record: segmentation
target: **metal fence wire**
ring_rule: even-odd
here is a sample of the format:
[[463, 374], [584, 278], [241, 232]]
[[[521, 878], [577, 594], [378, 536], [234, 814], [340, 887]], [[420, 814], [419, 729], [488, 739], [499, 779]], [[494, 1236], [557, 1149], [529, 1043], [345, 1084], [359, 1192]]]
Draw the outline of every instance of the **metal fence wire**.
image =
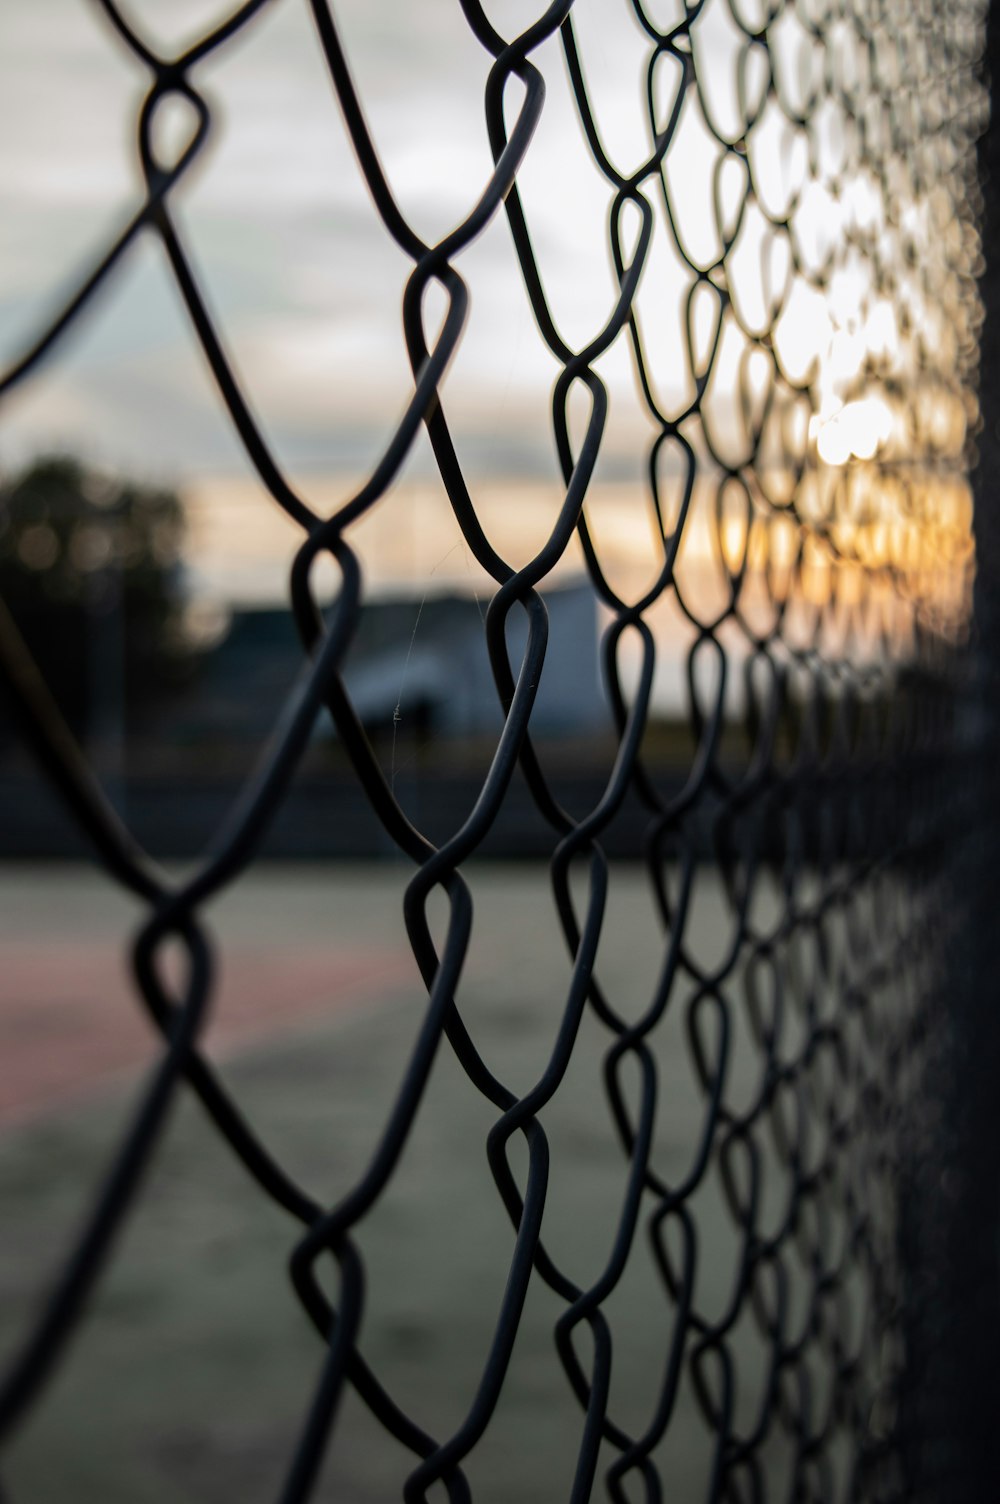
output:
[[[895, 1418], [906, 1359], [906, 1270], [900, 1255], [900, 1184], [957, 914], [942, 898], [949, 856], [969, 819], [960, 681], [973, 575], [970, 468], [980, 314], [975, 143], [984, 121], [980, 0], [719, 0], [608, 5], [646, 40], [644, 160], [613, 161], [587, 81], [587, 16], [556, 0], [517, 36], [503, 36], [478, 0], [455, 5], [487, 59], [484, 114], [494, 169], [450, 235], [426, 245], [403, 213], [369, 127], [331, 3], [311, 0], [317, 42], [376, 216], [411, 263], [401, 314], [413, 380], [405, 409], [365, 483], [326, 517], [291, 483], [261, 431], [189, 256], [173, 202], [214, 128], [200, 79], [271, 4], [250, 0], [178, 56], [161, 56], [116, 2], [99, 0], [114, 37], [149, 73], [136, 131], [145, 187], [133, 217], [0, 383], [0, 393], [45, 379], [63, 340], [146, 237], [165, 257], [230, 420], [265, 492], [302, 530], [289, 588], [304, 668], [226, 825], [192, 875], [169, 881], [120, 822], [6, 616], [2, 666], [28, 740], [109, 878], [142, 899], [148, 914], [130, 955], [136, 996], [162, 1035], [162, 1050], [83, 1227], [4, 1378], [0, 1416], [6, 1434], [40, 1405], [128, 1215], [173, 1099], [190, 1088], [246, 1173], [290, 1217], [290, 1275], [325, 1357], [279, 1495], [288, 1504], [313, 1492], [346, 1385], [413, 1457], [405, 1499], [473, 1498], [465, 1464], [497, 1409], [530, 1282], [543, 1282], [563, 1305], [553, 1337], [580, 1415], [572, 1501], [674, 1497], [661, 1449], [686, 1388], [712, 1444], [704, 1499], [867, 1500], [910, 1496]], [[324, 1204], [280, 1164], [199, 1046], [217, 969], [202, 910], [253, 863], [320, 719], [331, 716], [364, 798], [412, 869], [402, 919], [427, 996], [406, 1071], [365, 1171], [335, 1205]], [[361, 518], [386, 504], [423, 428], [467, 549], [496, 584], [483, 624], [503, 725], [473, 808], [439, 847], [405, 814], [346, 689], [343, 669], [365, 595], [353, 534]], [[510, 1224], [509, 1271], [478, 1381], [452, 1435], [429, 1434], [424, 1416], [404, 1410], [365, 1355], [365, 1270], [355, 1230], [395, 1177], [438, 1052], [449, 1051], [495, 1112], [487, 1163]], [[563, 496], [543, 546], [517, 569], [490, 542], [450, 424], [444, 380], [470, 310], [461, 256], [491, 221], [504, 219], [538, 334], [558, 366], [550, 404]], [[549, 1057], [530, 1091], [514, 1092], [480, 1050], [463, 1009], [463, 971], [474, 923], [470, 864], [518, 778], [551, 831], [551, 889], [572, 967]], [[566, 66], [581, 137], [606, 185], [616, 293], [578, 349], [561, 333], [533, 245], [530, 201], [519, 185], [546, 102], [545, 70]], [[605, 619], [600, 655], [617, 752], [601, 798], [582, 816], [561, 807], [532, 728], [533, 701], [547, 671], [544, 585], [576, 538]], [[621, 1147], [621, 1199], [600, 1278], [579, 1289], [546, 1245], [547, 1106], [562, 1089], [587, 1010], [607, 1034], [601, 1086]], [[652, 577], [639, 596], [619, 594], [588, 504], [610, 412], [602, 361], [612, 346], [628, 348], [650, 427], [646, 466]], [[663, 934], [660, 972], [642, 1010], [627, 1009], [601, 982], [609, 867], [602, 845], [629, 797], [645, 809], [644, 863]], [[610, 1374], [620, 1343], [606, 1308], [641, 1239], [650, 1239], [667, 1335], [639, 1429], [617, 1416]], [[645, 751], [658, 642], [648, 618], [667, 599], [685, 625], [690, 758], [682, 791], [665, 793]], [[657, 1162], [657, 1033], [668, 1013], [683, 1017], [688, 1069], [702, 1105], [686, 1136], [687, 1167]], [[728, 1301], [715, 1309], [700, 1288], [699, 1190], [712, 1178], [722, 1193], [738, 1246]], [[711, 145], [709, 233], [692, 232], [679, 157], [691, 123]], [[726, 896], [718, 960], [707, 966], [689, 939], [706, 867]], [[749, 1320], [767, 1354], [756, 1412], [748, 1421], [734, 1330]], [[193, 112], [194, 132], [173, 161], [155, 148], [160, 111], [179, 100]], [[664, 246], [681, 269], [680, 339], [670, 334], [653, 267]], [[685, 545], [700, 528], [712, 590], [684, 583]], [[750, 1038], [754, 1070], [739, 1091], [730, 1065], [734, 1029]], [[336, 599], [320, 610], [313, 583], [321, 558], [338, 571]], [[666, 361], [687, 392], [679, 404], [665, 398], [655, 372]], [[507, 622], [526, 623], [524, 656], [509, 655]], [[187, 960], [182, 982], [163, 963], [178, 942]], [[432, 285], [445, 302], [439, 329], [427, 312]], [[740, 704], [741, 740], [726, 739], [732, 704]], [[427, 908], [444, 897], [447, 923], [432, 926]]]

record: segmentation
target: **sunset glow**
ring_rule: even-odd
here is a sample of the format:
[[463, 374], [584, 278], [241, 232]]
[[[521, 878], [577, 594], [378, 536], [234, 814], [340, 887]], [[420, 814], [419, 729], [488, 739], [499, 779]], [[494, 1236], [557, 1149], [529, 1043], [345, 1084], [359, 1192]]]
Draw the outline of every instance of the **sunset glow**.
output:
[[[856, 598], [858, 577], [888, 573], [918, 608], [959, 631], [967, 606], [973, 560], [965, 452], [977, 415], [965, 366], [971, 304], [962, 281], [979, 252], [974, 231], [957, 218], [931, 141], [925, 182], [881, 172], [844, 108], [829, 102], [807, 131], [793, 118], [813, 62], [809, 30], [788, 10], [771, 43], [774, 78], [744, 145], [738, 98], [766, 83], [723, 6], [709, 5], [694, 29], [710, 83], [678, 100], [680, 69], [664, 55], [654, 80], [662, 111], [680, 110], [659, 193], [648, 187], [653, 236], [634, 304], [651, 396], [697, 456], [697, 480], [676, 563], [678, 589], [707, 620], [727, 578], [769, 578], [769, 589], [807, 601]], [[302, 12], [275, 7], [211, 75], [214, 141], [176, 201], [253, 406], [279, 460], [312, 503], [336, 511], [365, 480], [413, 386], [398, 313], [409, 264], [379, 229]], [[182, 487], [191, 521], [191, 579], [197, 591], [224, 604], [283, 596], [293, 536], [253, 479], [196, 350], [161, 257], [144, 241], [114, 289], [42, 381], [15, 392], [5, 411], [4, 464], [40, 450], [70, 448], [108, 469], [133, 468]], [[94, 19], [67, 0], [51, 0], [41, 27], [30, 8], [11, 19], [0, 65], [0, 110], [16, 115], [24, 146], [0, 167], [0, 199], [12, 228], [0, 271], [15, 295], [0, 313], [0, 354], [9, 361], [51, 301], [53, 281], [70, 286], [100, 226], [121, 220], [138, 192], [134, 149], [123, 129], [140, 81]], [[497, 218], [462, 258], [471, 315], [443, 386], [443, 401], [484, 517], [512, 563], [525, 562], [543, 539], [563, 493], [548, 410], [555, 367], [529, 314], [506, 226]], [[441, 237], [478, 193], [492, 163], [480, 116], [488, 61], [443, 4], [408, 22], [416, 68], [387, 58], [371, 6], [348, 0], [338, 8], [390, 184], [425, 236]], [[611, 195], [583, 139], [561, 52], [554, 40], [538, 51], [547, 101], [517, 183], [556, 320], [572, 348], [592, 340], [618, 293], [605, 245]], [[635, 362], [624, 333], [595, 362], [611, 403], [586, 510], [594, 536], [623, 589], [640, 591], [662, 562], [646, 473], [655, 430], [636, 388]], [[381, 507], [355, 529], [372, 590], [488, 589], [463, 543], [422, 437]], [[573, 11], [598, 123], [622, 171], [650, 150], [642, 100], [646, 40], [596, 0]], [[659, 457], [668, 514], [679, 505], [684, 463], [679, 443], [669, 443]], [[202, 9], [193, 0], [172, 10], [169, 28], [197, 30]], [[718, 503], [731, 471], [745, 488], [749, 511]], [[65, 44], [55, 59], [45, 49], [60, 16]], [[625, 240], [634, 242], [640, 218], [631, 205]], [[584, 567], [574, 544], [559, 569]]]

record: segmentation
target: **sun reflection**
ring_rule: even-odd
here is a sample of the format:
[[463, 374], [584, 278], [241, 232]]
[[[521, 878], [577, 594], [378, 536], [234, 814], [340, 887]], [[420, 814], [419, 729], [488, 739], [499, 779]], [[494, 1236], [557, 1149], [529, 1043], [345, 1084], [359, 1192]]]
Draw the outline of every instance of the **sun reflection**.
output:
[[843, 465], [852, 458], [870, 460], [889, 439], [893, 426], [893, 414], [887, 403], [878, 395], [847, 402], [826, 419], [814, 418], [813, 432], [820, 458], [827, 464], [835, 466]]

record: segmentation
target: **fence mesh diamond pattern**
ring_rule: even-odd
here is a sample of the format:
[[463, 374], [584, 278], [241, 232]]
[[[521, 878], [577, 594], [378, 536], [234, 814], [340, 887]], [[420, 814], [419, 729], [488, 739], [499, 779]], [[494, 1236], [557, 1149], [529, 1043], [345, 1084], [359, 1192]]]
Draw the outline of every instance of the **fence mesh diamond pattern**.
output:
[[[902, 1498], [894, 1415], [905, 1346], [897, 1202], [907, 1105], [918, 1093], [948, 925], [939, 898], [942, 847], [961, 822], [961, 786], [940, 771], [962, 741], [953, 686], [970, 607], [973, 555], [968, 463], [975, 425], [978, 322], [975, 142], [983, 123], [982, 8], [975, 0], [729, 0], [611, 3], [617, 25], [642, 36], [646, 71], [633, 82], [648, 145], [642, 160], [615, 160], [587, 74], [592, 12], [555, 0], [517, 35], [502, 35], [479, 0], [457, 0], [453, 17], [483, 49], [485, 125], [494, 168], [447, 237], [427, 245], [408, 220], [385, 171], [329, 0], [311, 2], [318, 46], [376, 218], [411, 264], [401, 309], [411, 393], [376, 465], [328, 516], [294, 485], [266, 439], [188, 250], [175, 203], [215, 126], [201, 84], [270, 3], [250, 0], [178, 56], [161, 56], [115, 2], [98, 7], [149, 81], [136, 124], [144, 187], [133, 217], [0, 382], [0, 392], [46, 379], [66, 336], [98, 296], [109, 296], [141, 237], [164, 256], [230, 420], [263, 489], [302, 531], [289, 586], [304, 668], [211, 854], [180, 882], [168, 881], [119, 820], [6, 617], [1, 661], [26, 736], [108, 876], [147, 906], [131, 958], [136, 998], [162, 1035], [162, 1050], [81, 1232], [5, 1376], [0, 1414], [7, 1432], [46, 1400], [46, 1390], [131, 1208], [173, 1098], [190, 1089], [248, 1176], [288, 1215], [291, 1276], [324, 1362], [289, 1455], [281, 1499], [290, 1504], [314, 1492], [346, 1385], [412, 1456], [406, 1499], [474, 1497], [466, 1464], [496, 1410], [531, 1282], [545, 1284], [561, 1304], [553, 1341], [580, 1414], [571, 1499], [657, 1500], [673, 1494], [662, 1450], [685, 1392], [712, 1446], [706, 1500]], [[217, 967], [202, 909], [253, 863], [319, 721], [331, 718], [365, 800], [413, 870], [401, 918], [422, 981], [421, 1022], [397, 1093], [363, 1175], [331, 1206], [292, 1178], [198, 1046]], [[473, 808], [437, 846], [404, 811], [347, 689], [343, 671], [366, 592], [353, 535], [363, 517], [390, 504], [423, 430], [466, 547], [495, 585], [482, 623], [503, 721]], [[450, 1052], [495, 1114], [485, 1151], [509, 1224], [508, 1273], [477, 1383], [452, 1434], [433, 1434], [365, 1358], [365, 1266], [356, 1229], [395, 1178], [438, 1053]], [[547, 537], [517, 568], [492, 542], [448, 412], [447, 374], [471, 310], [462, 254], [493, 221], [503, 222], [536, 329], [557, 367], [549, 420], [563, 483]], [[527, 1091], [502, 1080], [463, 1008], [463, 967], [474, 928], [475, 855], [518, 779], [550, 830], [552, 923], [561, 927], [571, 964], [548, 1057]], [[536, 691], [552, 668], [542, 587], [577, 546], [602, 613], [601, 665], [617, 751], [601, 797], [583, 814], [562, 807], [531, 724]], [[562, 332], [548, 295], [561, 270], [536, 256], [532, 198], [522, 183], [555, 69], [568, 76], [578, 135], [605, 185], [614, 292], [579, 346]], [[607, 1040], [593, 1111], [610, 1111], [620, 1148], [620, 1197], [604, 1269], [581, 1289], [549, 1249], [547, 1106], [565, 1089], [583, 1016], [596, 1018]], [[627, 350], [644, 419], [649, 578], [629, 594], [616, 579], [592, 485], [610, 419], [606, 359]], [[604, 847], [626, 800], [644, 808], [643, 860], [661, 931], [660, 971], [640, 1010], [602, 984], [602, 942], [612, 871]], [[640, 1242], [650, 1240], [665, 1340], [640, 1427], [616, 1414], [612, 1366], [625, 1342], [607, 1309]], [[662, 788], [647, 736], [661, 635], [649, 624], [668, 606], [684, 644], [690, 755], [682, 790]], [[658, 1155], [658, 1037], [671, 1017], [700, 1108], [686, 1126], [684, 1166]], [[711, 1181], [724, 1201], [735, 1250], [727, 1299], [713, 1303], [699, 1278], [705, 1239], [700, 1196]], [[711, 961], [690, 938], [708, 870], [724, 896]], [[158, 116], [182, 101], [193, 128], [172, 161], [157, 151]], [[749, 1407], [740, 1334], [749, 1328], [764, 1359]], [[334, 601], [320, 609], [314, 585], [319, 561], [338, 574]], [[186, 956], [182, 980], [163, 960], [178, 945]], [[749, 1040], [743, 1068], [733, 1068], [735, 1034]], [[509, 651], [512, 621], [523, 630], [523, 654]]]

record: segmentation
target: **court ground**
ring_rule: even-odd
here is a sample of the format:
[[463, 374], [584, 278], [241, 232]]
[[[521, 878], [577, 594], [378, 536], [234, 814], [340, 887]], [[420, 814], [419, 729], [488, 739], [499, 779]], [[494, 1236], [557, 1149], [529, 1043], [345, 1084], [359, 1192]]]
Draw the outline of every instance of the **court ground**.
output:
[[[264, 1199], [187, 1097], [179, 1103], [106, 1277], [65, 1363], [16, 1441], [3, 1479], [13, 1504], [214, 1504], [275, 1499], [318, 1372], [320, 1348], [291, 1290], [286, 1268], [297, 1226]], [[392, 1100], [425, 997], [402, 930], [401, 897], [411, 869], [402, 864], [257, 870], [208, 912], [223, 969], [208, 1043], [245, 1112], [285, 1164], [316, 1197], [332, 1203], [362, 1173]], [[9, 1354], [51, 1278], [130, 1113], [156, 1041], [130, 992], [122, 956], [141, 915], [97, 871], [79, 866], [0, 870], [3, 1078], [0, 1106], [0, 1339]], [[445, 1046], [396, 1178], [358, 1233], [368, 1279], [360, 1346], [398, 1400], [435, 1436], [456, 1430], [474, 1393], [506, 1277], [513, 1235], [488, 1171], [484, 1139], [497, 1113], [472, 1089]], [[521, 1092], [541, 1073], [555, 1033], [570, 973], [543, 866], [470, 868], [475, 931], [460, 1000], [469, 1027], [494, 1072]], [[466, 1468], [478, 1502], [547, 1504], [568, 1495], [583, 1418], [558, 1362], [551, 1330], [562, 1306], [542, 1288], [532, 1289], [498, 1413]], [[625, 1185], [624, 1162], [601, 1088], [601, 1063], [611, 1037], [588, 1016], [565, 1084], [542, 1118], [552, 1149], [544, 1231], [551, 1251], [582, 1287], [594, 1282], [609, 1257]], [[628, 1430], [641, 1433], [651, 1417], [673, 1319], [642, 1230], [622, 1283], [605, 1307], [615, 1335], [612, 1409]], [[612, 873], [609, 920], [598, 966], [605, 986], [627, 1013], [638, 1012], [654, 984], [662, 944], [642, 873], [626, 866]], [[347, 1396], [316, 1498], [350, 1504], [397, 1500], [413, 1460]], [[694, 1154], [703, 1104], [694, 1082], [680, 1005], [661, 1029], [657, 1154], [664, 1174], [682, 1177]], [[667, 1451], [658, 1454], [677, 1500], [704, 1497], [713, 1443], [685, 1380]], [[712, 1181], [699, 1202], [698, 1300], [721, 1311], [734, 1276], [738, 1247]], [[691, 942], [708, 956], [727, 944], [729, 921], [715, 878], [705, 876]], [[752, 1425], [766, 1355], [749, 1330], [733, 1337], [742, 1362], [737, 1422]], [[737, 1039], [735, 1081], [752, 1073], [749, 1048]]]

